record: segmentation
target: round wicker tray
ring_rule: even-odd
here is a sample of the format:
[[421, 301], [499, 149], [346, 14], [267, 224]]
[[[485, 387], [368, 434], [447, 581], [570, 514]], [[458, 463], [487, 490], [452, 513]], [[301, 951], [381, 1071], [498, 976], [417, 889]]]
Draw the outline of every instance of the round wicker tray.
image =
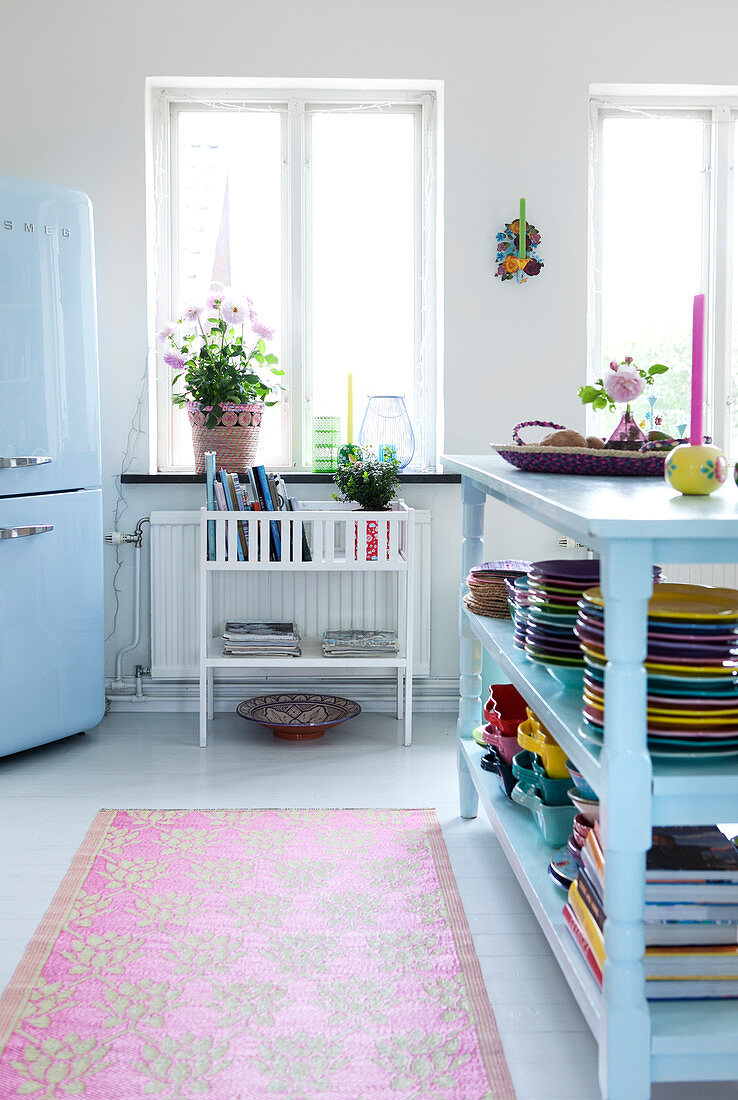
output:
[[524, 445], [506, 444], [490, 445], [508, 463], [524, 471], [554, 474], [573, 474], [591, 476], [627, 476], [664, 477], [666, 452], [641, 452], [617, 451], [576, 447], [569, 448], [522, 444]]

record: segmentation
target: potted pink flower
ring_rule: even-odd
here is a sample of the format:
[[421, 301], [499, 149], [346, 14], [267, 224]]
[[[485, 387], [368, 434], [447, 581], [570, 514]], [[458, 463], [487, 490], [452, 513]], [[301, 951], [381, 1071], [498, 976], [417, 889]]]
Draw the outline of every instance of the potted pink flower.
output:
[[172, 386], [182, 380], [182, 387], [172, 395], [173, 403], [188, 410], [192, 433], [196, 473], [205, 472], [205, 451], [216, 451], [216, 465], [241, 472], [255, 463], [263, 409], [278, 403], [278, 390], [285, 388], [274, 378], [284, 374], [275, 355], [267, 351], [267, 344], [275, 334], [257, 316], [251, 299], [238, 295], [231, 289], [214, 285], [205, 305], [194, 305], [185, 310], [183, 317], [164, 327], [158, 335], [159, 340], [170, 348], [164, 355], [164, 362], [172, 368]]
[[631, 414], [630, 403], [640, 396], [648, 386], [653, 384], [657, 376], [667, 372], [668, 366], [657, 363], [644, 370], [636, 365], [631, 356], [626, 356], [622, 362], [611, 361], [607, 373], [594, 384], [580, 387], [577, 393], [584, 404], [591, 403], [596, 411], [608, 408], [614, 413], [617, 404], [625, 404], [626, 408], [621, 420], [605, 444], [605, 448], [631, 450], [638, 450], [647, 438]]

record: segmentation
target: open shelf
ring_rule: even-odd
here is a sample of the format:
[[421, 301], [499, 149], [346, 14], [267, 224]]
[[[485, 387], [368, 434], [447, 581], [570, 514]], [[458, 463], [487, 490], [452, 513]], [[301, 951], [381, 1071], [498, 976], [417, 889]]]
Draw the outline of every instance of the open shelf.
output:
[[[472, 740], [461, 740], [460, 745], [481, 804], [551, 947], [586, 1021], [597, 1039], [602, 1023], [603, 1000], [601, 992], [592, 977], [563, 921], [564, 894], [552, 882], [546, 870], [554, 850], [544, 842], [530, 813], [504, 797], [495, 776], [481, 769], [480, 760], [485, 751]], [[724, 1079], [738, 1078], [738, 1000], [649, 1001], [652, 1031], [652, 1077], [656, 1081], [720, 1079], [716, 1069], [716, 1058], [724, 1068]], [[700, 1018], [700, 1029], [695, 1028], [695, 1014]]]
[[496, 835], [554, 953], [589, 1026], [597, 1037], [600, 1022], [602, 996], [563, 920], [565, 894], [551, 881], [547, 870], [553, 851], [544, 841], [530, 813], [507, 799], [500, 789], [496, 775], [481, 770], [480, 761], [485, 752], [474, 740], [461, 739], [460, 750], [466, 759], [469, 771], [481, 803], [495, 831]]
[[[558, 684], [544, 668], [530, 661], [522, 651], [513, 646], [513, 622], [476, 615], [462, 605], [462, 612], [476, 637], [518, 689], [531, 707], [595, 790], [599, 791], [602, 783], [601, 749], [580, 733], [582, 701], [580, 689], [566, 688]], [[738, 755], [726, 757], [691, 757], [686, 760], [653, 757], [653, 821], [654, 825], [702, 824], [706, 821], [738, 821]]]

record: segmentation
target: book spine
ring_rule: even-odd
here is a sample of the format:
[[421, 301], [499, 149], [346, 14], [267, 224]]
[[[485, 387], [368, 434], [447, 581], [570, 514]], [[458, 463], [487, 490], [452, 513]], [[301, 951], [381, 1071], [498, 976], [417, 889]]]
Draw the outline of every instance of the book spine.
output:
[[[238, 510], [238, 503], [236, 499], [232, 479], [225, 469], [219, 470], [219, 476], [223, 486], [228, 510]], [[243, 551], [239, 540], [237, 540], [237, 557], [240, 562], [244, 560]]]
[[[267, 511], [275, 511], [267, 478], [265, 468], [261, 466], [252, 467], [260, 489], [260, 496], [263, 502], [263, 508]], [[271, 550], [274, 555], [274, 560], [281, 560], [281, 541], [278, 523], [270, 522], [271, 538]]]
[[214, 484], [214, 492], [218, 511], [227, 511], [228, 509], [223, 486], [217, 479]]
[[580, 870], [577, 878], [578, 890], [583, 902], [602, 931], [604, 929], [605, 913], [601, 900], [584, 870]]
[[604, 938], [601, 930], [584, 903], [579, 892], [576, 880], [570, 886], [568, 896], [568, 903], [576, 916], [586, 936], [588, 942], [600, 966], [604, 965], [605, 955]]
[[[210, 511], [215, 510], [215, 498], [214, 493], [216, 452], [213, 451], [209, 452], [205, 452], [206, 468], [206, 497], [207, 509]], [[215, 560], [215, 525], [214, 521], [208, 521], [207, 528], [208, 560], [211, 561]]]
[[586, 936], [572, 909], [568, 903], [563, 910], [564, 920], [568, 930], [578, 947], [593, 976], [601, 989], [603, 982], [602, 969], [589, 944]]
[[[248, 504], [245, 490], [241, 487], [239, 478], [237, 473], [233, 473], [232, 477], [237, 503], [238, 510], [249, 511]], [[248, 559], [248, 548], [249, 544], [248, 537], [248, 529], [247, 525], [239, 522], [238, 527], [239, 540], [243, 550], [245, 560]]]

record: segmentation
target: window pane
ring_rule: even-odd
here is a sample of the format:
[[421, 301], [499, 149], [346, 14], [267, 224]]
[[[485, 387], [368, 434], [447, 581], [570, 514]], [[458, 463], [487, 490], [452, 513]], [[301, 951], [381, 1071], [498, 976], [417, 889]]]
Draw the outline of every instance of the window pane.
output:
[[341, 416], [345, 436], [347, 373], [354, 372], [354, 439], [358, 434], [369, 394], [403, 394], [417, 434], [414, 386], [416, 308], [416, 271], [415, 118], [412, 112], [316, 113], [311, 115], [312, 243], [312, 328], [313, 414]]
[[[282, 114], [277, 111], [195, 111], [178, 112], [178, 193], [175, 208], [177, 247], [173, 284], [175, 312], [205, 299], [212, 281], [230, 285], [252, 298], [259, 317], [277, 333], [270, 347], [286, 370], [279, 339], [283, 328], [281, 193], [282, 167]], [[280, 404], [265, 414], [260, 440], [259, 461], [279, 465], [287, 460], [284, 405]], [[174, 410], [173, 439], [173, 465], [193, 465], [190, 432], [186, 414]]]
[[[692, 301], [702, 288], [703, 140], [705, 123], [701, 119], [672, 117], [656, 119], [633, 116], [603, 119], [602, 268], [602, 372], [610, 362], [631, 355], [642, 369], [658, 361], [670, 367], [646, 392], [655, 399], [656, 428], [675, 434], [678, 424], [689, 424]], [[617, 416], [603, 412], [595, 417], [597, 434], [609, 435], [625, 408], [619, 405]], [[645, 394], [631, 405], [637, 420], [645, 424], [650, 405]]]

